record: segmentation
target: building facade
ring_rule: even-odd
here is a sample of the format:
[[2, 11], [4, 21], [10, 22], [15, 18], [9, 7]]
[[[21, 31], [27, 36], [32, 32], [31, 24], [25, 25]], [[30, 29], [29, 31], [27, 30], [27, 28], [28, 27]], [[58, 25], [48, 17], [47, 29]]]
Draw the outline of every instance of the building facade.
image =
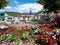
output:
[[[14, 13], [3, 13], [0, 15], [0, 20], [6, 22], [7, 24], [31, 24], [32, 23], [38, 22], [36, 20], [39, 20], [40, 19], [40, 16], [35, 16], [34, 14], [20, 14], [20, 13], [19, 14], [17, 13], [17, 14], [14, 12]], [[15, 14], [14, 14], [15, 13]]]

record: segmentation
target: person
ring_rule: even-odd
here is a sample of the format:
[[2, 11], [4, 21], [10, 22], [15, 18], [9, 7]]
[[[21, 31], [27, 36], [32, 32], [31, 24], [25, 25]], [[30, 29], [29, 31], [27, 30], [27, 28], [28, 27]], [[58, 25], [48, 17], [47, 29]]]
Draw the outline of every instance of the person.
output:
[[60, 10], [56, 10], [58, 11], [54, 11], [55, 15], [55, 19], [54, 17], [56, 24], [57, 22], [57, 26], [60, 27]]
[[53, 40], [54, 39], [50, 38], [50, 44], [48, 45], [53, 45]]
[[56, 36], [57, 40], [57, 44], [60, 45], [60, 34], [57, 34]]
[[56, 10], [55, 12], [54, 10], [54, 14], [50, 15], [50, 17], [52, 20], [51, 21], [55, 22], [56, 26], [56, 27], [60, 27], [60, 10]]

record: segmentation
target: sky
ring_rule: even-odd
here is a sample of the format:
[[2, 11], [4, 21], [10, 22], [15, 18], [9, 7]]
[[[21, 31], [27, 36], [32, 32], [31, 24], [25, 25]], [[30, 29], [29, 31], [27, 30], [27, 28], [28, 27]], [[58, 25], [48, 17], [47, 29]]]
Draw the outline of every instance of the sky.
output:
[[42, 10], [40, 9], [43, 9], [43, 6], [40, 4], [36, 3], [37, 0], [9, 0], [9, 2], [8, 6], [3, 9], [3, 11], [10, 12], [15, 12], [26, 13], [30, 13], [28, 12], [32, 11], [32, 13], [36, 13]]

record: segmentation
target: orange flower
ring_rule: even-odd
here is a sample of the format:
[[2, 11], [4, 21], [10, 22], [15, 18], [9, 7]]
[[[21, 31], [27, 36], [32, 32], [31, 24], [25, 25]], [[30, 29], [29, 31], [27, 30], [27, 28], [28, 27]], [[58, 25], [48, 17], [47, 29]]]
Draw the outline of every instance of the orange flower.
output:
[[46, 38], [46, 42], [49, 42], [49, 38]]

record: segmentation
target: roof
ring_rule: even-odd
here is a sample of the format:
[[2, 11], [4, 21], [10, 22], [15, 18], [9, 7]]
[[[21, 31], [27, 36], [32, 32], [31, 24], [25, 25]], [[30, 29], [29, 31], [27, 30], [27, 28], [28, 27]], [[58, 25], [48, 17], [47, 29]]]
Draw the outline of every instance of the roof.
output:
[[29, 14], [25, 13], [25, 14], [17, 12], [5, 12], [10, 16], [12, 16], [17, 17], [23, 15], [32, 15], [34, 14]]

